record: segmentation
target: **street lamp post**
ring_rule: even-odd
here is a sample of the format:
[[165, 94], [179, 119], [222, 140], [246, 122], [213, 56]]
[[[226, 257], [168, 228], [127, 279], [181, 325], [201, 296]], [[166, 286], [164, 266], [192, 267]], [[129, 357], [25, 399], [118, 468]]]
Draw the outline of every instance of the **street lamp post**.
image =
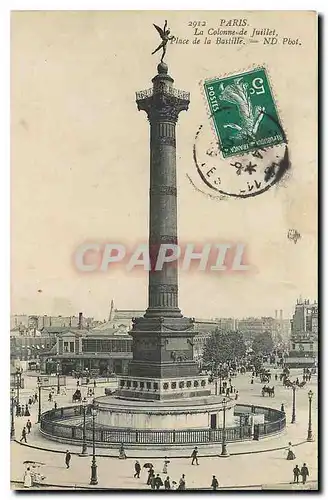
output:
[[20, 403], [19, 399], [21, 382], [21, 378], [22, 370], [19, 368], [17, 368], [16, 373], [16, 387], [17, 391], [16, 400], [17, 398], [16, 405], [16, 416], [18, 416], [18, 408]]
[[38, 418], [37, 423], [40, 423], [41, 421], [41, 397], [42, 391], [41, 393], [42, 384], [40, 380], [38, 380]]
[[296, 421], [296, 384], [294, 381], [293, 383], [292, 389], [293, 393], [292, 410], [292, 418], [291, 422], [293, 425]]
[[80, 454], [80, 456], [86, 456], [88, 455], [86, 439], [86, 417], [87, 401], [82, 401], [82, 405], [83, 417], [83, 423], [82, 446], [82, 450]]
[[214, 374], [215, 384], [215, 395], [218, 395], [218, 379], [217, 381], [218, 375], [218, 368], [216, 363], [215, 368]]
[[15, 434], [14, 417], [14, 391], [12, 388], [11, 395], [11, 427], [10, 436], [11, 440], [14, 440], [15, 438]]
[[223, 457], [229, 457], [229, 455], [226, 444], [226, 409], [227, 401], [224, 397], [222, 402], [223, 406], [223, 422], [222, 437], [221, 454], [218, 456]]
[[312, 401], [313, 393], [311, 389], [308, 393], [309, 405], [309, 413], [308, 428], [307, 441], [310, 442], [314, 441], [314, 439], [312, 431], [312, 414], [311, 416], [312, 410]]
[[222, 365], [220, 362], [219, 369], [219, 393], [221, 396], [222, 392]]
[[90, 485], [96, 485], [98, 484], [97, 471], [96, 459], [95, 452], [95, 419], [97, 412], [95, 402], [95, 400], [93, 400], [92, 409], [91, 408], [92, 416], [92, 433], [93, 451], [91, 469], [91, 476]]
[[57, 363], [57, 395], [61, 394], [60, 393], [60, 365], [61, 364]]

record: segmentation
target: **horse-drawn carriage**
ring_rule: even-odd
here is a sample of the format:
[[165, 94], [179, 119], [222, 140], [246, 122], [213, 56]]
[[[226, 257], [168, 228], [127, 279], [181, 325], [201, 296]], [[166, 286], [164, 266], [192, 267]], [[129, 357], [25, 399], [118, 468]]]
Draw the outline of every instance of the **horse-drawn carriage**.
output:
[[271, 378], [271, 374], [270, 370], [266, 369], [262, 369], [259, 374], [260, 379], [261, 383], [266, 383], [270, 382]]
[[81, 391], [79, 389], [75, 389], [77, 390], [73, 393], [72, 399], [73, 403], [76, 402], [81, 402], [82, 398]]
[[274, 397], [275, 395], [275, 391], [274, 386], [271, 387], [263, 386], [262, 391], [262, 396], [268, 395], [270, 397]]

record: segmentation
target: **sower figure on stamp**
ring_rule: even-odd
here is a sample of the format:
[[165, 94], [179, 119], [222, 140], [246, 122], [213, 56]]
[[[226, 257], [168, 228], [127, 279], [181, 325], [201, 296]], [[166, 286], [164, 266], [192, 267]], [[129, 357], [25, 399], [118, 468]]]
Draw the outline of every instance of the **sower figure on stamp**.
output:
[[152, 52], [152, 56], [154, 54], [161, 49], [163, 49], [162, 58], [161, 56], [161, 61], [162, 63], [166, 53], [166, 48], [168, 41], [174, 39], [174, 36], [169, 36], [170, 32], [170, 29], [167, 29], [167, 20], [165, 20], [164, 28], [163, 29], [158, 26], [154, 24], [154, 26], [160, 35], [160, 36], [162, 40], [161, 44]]

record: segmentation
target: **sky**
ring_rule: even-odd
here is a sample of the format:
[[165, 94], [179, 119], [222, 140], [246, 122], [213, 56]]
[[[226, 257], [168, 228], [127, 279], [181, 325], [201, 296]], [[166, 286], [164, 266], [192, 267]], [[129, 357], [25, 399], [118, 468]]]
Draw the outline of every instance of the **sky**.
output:
[[[127, 272], [123, 266], [104, 273], [80, 273], [74, 266], [74, 252], [84, 241], [124, 243], [132, 248], [148, 241], [149, 127], [145, 113], [136, 110], [135, 91], [150, 88], [159, 58], [150, 54], [160, 41], [152, 22], [162, 25], [166, 15], [172, 31], [182, 38], [192, 38], [188, 15], [183, 12], [52, 12], [16, 12], [12, 14], [11, 53], [11, 313], [70, 315], [83, 311], [84, 315], [102, 319], [108, 317], [111, 298], [118, 309], [145, 309], [147, 305], [147, 274], [141, 271]], [[191, 92], [190, 110], [180, 114], [177, 130], [178, 228], [180, 241], [201, 245], [210, 242], [240, 242], [246, 245], [251, 272], [239, 273], [180, 272], [179, 305], [185, 315], [205, 318], [214, 317], [273, 316], [276, 309], [283, 309], [285, 317], [291, 316], [297, 297], [317, 299], [317, 238], [316, 87], [315, 24], [310, 12], [291, 22], [291, 13], [254, 13], [244, 13], [251, 26], [275, 28], [291, 37], [302, 36], [302, 47], [269, 46], [255, 45], [238, 48], [234, 46], [169, 45], [167, 59], [176, 87]], [[291, 173], [284, 183], [250, 200], [212, 199], [193, 187], [188, 178], [196, 179], [192, 153], [195, 133], [200, 124], [209, 122], [199, 83], [207, 78], [239, 71], [264, 62], [269, 71], [280, 115], [287, 133], [292, 165]], [[220, 24], [223, 14], [201, 15], [214, 28]], [[290, 228], [296, 228], [303, 237], [295, 244], [286, 238]]]

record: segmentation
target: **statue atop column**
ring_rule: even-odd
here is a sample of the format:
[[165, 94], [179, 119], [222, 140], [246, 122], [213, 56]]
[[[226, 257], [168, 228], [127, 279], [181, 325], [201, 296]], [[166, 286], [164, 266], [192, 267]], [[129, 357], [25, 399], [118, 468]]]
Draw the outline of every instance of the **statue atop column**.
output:
[[161, 60], [162, 64], [166, 53], [166, 48], [168, 41], [173, 39], [174, 37], [173, 35], [169, 36], [170, 34], [170, 29], [167, 28], [167, 20], [165, 20], [165, 23], [163, 29], [158, 26], [159, 25], [153, 24], [156, 29], [161, 37], [162, 41], [158, 47], [152, 52], [152, 56], [154, 54], [161, 49], [163, 50]]

